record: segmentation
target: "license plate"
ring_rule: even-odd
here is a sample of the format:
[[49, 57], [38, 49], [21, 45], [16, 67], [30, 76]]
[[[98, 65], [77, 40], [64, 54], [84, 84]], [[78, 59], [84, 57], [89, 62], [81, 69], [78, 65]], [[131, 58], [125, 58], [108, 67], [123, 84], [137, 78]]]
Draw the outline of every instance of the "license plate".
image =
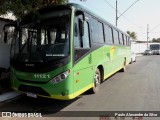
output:
[[27, 96], [30, 97], [37, 98], [37, 95], [33, 93], [27, 93]]

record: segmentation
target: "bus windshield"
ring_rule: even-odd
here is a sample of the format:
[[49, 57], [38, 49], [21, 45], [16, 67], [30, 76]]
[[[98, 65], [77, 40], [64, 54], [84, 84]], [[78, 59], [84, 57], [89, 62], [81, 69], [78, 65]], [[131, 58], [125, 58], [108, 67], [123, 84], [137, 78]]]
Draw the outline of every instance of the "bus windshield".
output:
[[26, 23], [22, 20], [23, 24], [19, 26], [18, 30], [17, 39], [14, 40], [12, 46], [13, 44], [11, 51], [11, 58], [17, 61], [24, 62], [47, 62], [61, 59], [67, 57], [69, 54], [69, 36], [70, 12], [68, 11], [62, 12], [64, 11], [59, 12], [61, 11], [50, 14], [46, 15], [47, 14], [40, 16], [40, 18], [35, 22], [33, 21], [29, 23]]
[[159, 50], [160, 49], [160, 45], [158, 44], [152, 44], [154, 45], [150, 45], [150, 49], [153, 50]]

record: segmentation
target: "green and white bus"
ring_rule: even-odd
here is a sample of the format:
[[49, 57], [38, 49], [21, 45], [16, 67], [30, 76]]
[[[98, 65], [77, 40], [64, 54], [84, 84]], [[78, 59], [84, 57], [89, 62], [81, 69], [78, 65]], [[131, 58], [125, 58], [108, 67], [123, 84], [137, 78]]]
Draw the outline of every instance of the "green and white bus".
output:
[[[81, 6], [76, 4], [68, 4], [66, 5], [54, 6], [41, 9], [34, 13], [26, 15], [19, 23], [15, 25], [10, 25], [15, 27], [15, 31], [13, 36], [13, 40], [11, 50], [11, 85], [14, 90], [19, 91], [28, 95], [28, 96], [35, 97], [39, 96], [57, 99], [66, 100], [72, 99], [78, 96], [88, 90], [93, 91], [91, 92], [96, 93], [101, 83], [107, 78], [115, 73], [120, 70], [125, 71], [126, 66], [130, 63], [131, 55], [129, 36], [123, 32], [107, 22], [88, 10]], [[6, 33], [8, 25], [3, 29]]]

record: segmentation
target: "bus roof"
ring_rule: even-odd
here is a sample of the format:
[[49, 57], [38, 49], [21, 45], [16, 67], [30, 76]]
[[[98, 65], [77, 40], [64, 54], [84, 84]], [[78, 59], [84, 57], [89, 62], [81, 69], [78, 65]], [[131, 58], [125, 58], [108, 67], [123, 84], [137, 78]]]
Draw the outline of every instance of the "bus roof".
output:
[[[89, 14], [93, 16], [101, 21], [105, 22], [107, 24], [113, 28], [118, 30], [119, 31], [123, 33], [127, 36], [129, 37], [129, 35], [116, 27], [116, 26], [113, 25], [106, 20], [96, 14], [90, 10], [86, 8], [85, 7], [75, 3], [67, 3], [69, 4], [59, 5], [54, 5], [46, 7], [44, 7], [37, 10], [41, 13], [41, 12], [44, 13], [42, 12], [47, 12], [57, 8], [58, 9], [64, 9], [62, 8], [71, 9], [69, 8], [73, 7], [77, 10], [84, 11]], [[33, 13], [26, 15], [22, 20], [26, 19], [30, 19], [34, 16], [30, 15]]]

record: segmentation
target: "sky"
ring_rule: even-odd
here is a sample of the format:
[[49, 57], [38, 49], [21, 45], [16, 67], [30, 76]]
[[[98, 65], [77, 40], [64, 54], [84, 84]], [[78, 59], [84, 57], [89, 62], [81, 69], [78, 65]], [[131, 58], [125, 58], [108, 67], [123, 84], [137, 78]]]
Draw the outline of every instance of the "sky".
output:
[[[119, 16], [118, 23], [118, 28], [125, 32], [128, 31], [135, 32], [139, 41], [146, 41], [147, 39], [147, 25], [148, 23], [148, 27], [149, 35], [148, 33], [149, 39], [150, 40], [152, 40], [154, 38], [160, 38], [160, 0], [139, 0], [136, 2], [137, 0], [117, 0], [118, 6], [118, 18]], [[94, 12], [109, 22], [114, 25], [116, 25], [116, 0], [86, 0], [82, 2], [83, 1], [77, 0], [68, 0], [72, 3], [76, 3], [80, 4], [85, 7]], [[136, 3], [130, 8], [129, 8], [135, 1]], [[120, 15], [126, 10], [127, 10], [121, 17]]]

